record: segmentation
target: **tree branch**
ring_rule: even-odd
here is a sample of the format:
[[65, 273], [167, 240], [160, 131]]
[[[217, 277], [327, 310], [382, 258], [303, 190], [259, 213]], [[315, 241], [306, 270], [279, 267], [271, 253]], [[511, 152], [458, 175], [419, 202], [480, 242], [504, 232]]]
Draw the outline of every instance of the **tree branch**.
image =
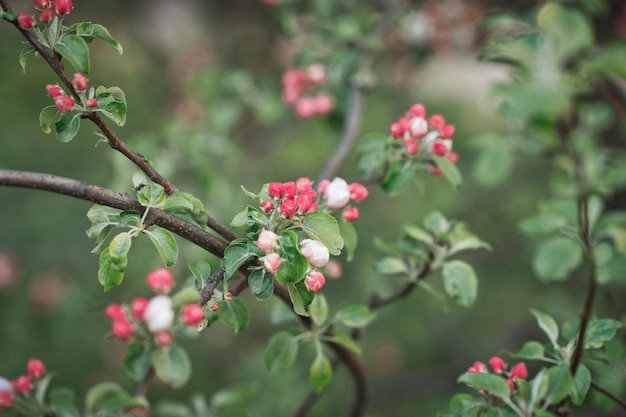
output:
[[612, 400], [623, 408], [626, 409], [626, 401], [615, 394], [609, 391], [600, 385], [595, 381], [591, 379], [591, 387], [597, 391], [601, 393]]

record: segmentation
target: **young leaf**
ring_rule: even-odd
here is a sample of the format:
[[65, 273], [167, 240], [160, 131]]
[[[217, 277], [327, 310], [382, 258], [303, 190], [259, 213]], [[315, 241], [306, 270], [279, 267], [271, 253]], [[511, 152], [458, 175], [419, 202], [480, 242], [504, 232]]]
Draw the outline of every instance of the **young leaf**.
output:
[[582, 261], [583, 256], [582, 249], [579, 244], [563, 236], [555, 236], [545, 240], [539, 244], [533, 256], [532, 266], [539, 279], [545, 282], [550, 281], [562, 281], [567, 279], [568, 275], [576, 269]]
[[125, 371], [129, 378], [135, 381], [140, 381], [145, 375], [150, 365], [150, 349], [147, 344], [138, 343], [134, 343], [129, 345], [127, 353], [123, 361], [123, 366]]
[[318, 327], [325, 323], [328, 317], [329, 307], [326, 299], [324, 295], [318, 292], [315, 296], [308, 310], [313, 321]]
[[189, 264], [189, 268], [198, 283], [203, 284], [209, 276], [211, 272], [211, 266], [206, 262], [201, 260], [194, 264]]
[[48, 106], [42, 109], [40, 113], [39, 118], [40, 127], [44, 133], [48, 134], [52, 131], [51, 126], [56, 121], [60, 114], [56, 106], [52, 105], [53, 106]]
[[460, 306], [469, 307], [474, 303], [477, 295], [478, 280], [472, 267], [468, 264], [459, 260], [454, 260], [443, 264], [442, 273], [446, 293], [454, 299]]
[[99, 259], [98, 279], [100, 284], [104, 286], [104, 290], [107, 291], [121, 283], [124, 277], [125, 269], [125, 263], [123, 268], [120, 267], [120, 263], [113, 263], [109, 254], [109, 248], [105, 248], [101, 253]]
[[297, 356], [298, 350], [298, 343], [291, 334], [285, 331], [278, 332], [270, 340], [265, 352], [265, 363], [268, 370], [276, 373], [285, 371], [291, 368], [293, 365]]
[[322, 354], [318, 354], [312, 364], [310, 368], [310, 384], [314, 391], [319, 393], [332, 379], [333, 371], [329, 360]]
[[367, 326], [370, 322], [376, 318], [376, 313], [370, 311], [368, 307], [364, 305], [357, 304], [355, 305], [351, 305], [338, 310], [335, 316], [336, 320], [349, 327], [358, 328]]
[[321, 241], [329, 250], [331, 254], [336, 256], [340, 254], [341, 250], [344, 246], [344, 241], [341, 235], [338, 223], [335, 218], [328, 214], [321, 211], [315, 211], [305, 215], [302, 227], [303, 231], [312, 239]]
[[182, 193], [175, 193], [167, 196], [165, 203], [161, 207], [162, 210], [169, 212], [182, 211], [189, 212], [193, 211], [194, 206], [192, 201], [188, 196]]
[[416, 226], [409, 224], [405, 224], [403, 228], [404, 233], [411, 238], [424, 243], [429, 246], [432, 246], [434, 242], [434, 239], [432, 235], [426, 231]]
[[435, 211], [430, 213], [424, 218], [423, 223], [425, 228], [436, 235], [440, 235], [442, 233], [447, 233], [450, 227], [450, 224], [446, 218], [438, 211]]
[[565, 364], [560, 364], [548, 369], [546, 373], [548, 377], [548, 390], [546, 394], [545, 399], [548, 404], [557, 404], [568, 395], [571, 386], [572, 380], [571, 374], [569, 369], [569, 365]]
[[579, 406], [583, 404], [586, 395], [589, 390], [591, 382], [591, 375], [589, 370], [584, 364], [580, 363], [577, 369], [576, 374], [570, 386], [569, 394], [573, 404]]
[[597, 349], [602, 347], [614, 337], [618, 329], [622, 326], [621, 322], [611, 319], [596, 319], [590, 321], [586, 330], [584, 342], [584, 349]]
[[274, 292], [273, 279], [273, 275], [268, 273], [264, 269], [252, 271], [248, 277], [248, 284], [252, 293], [254, 294], [258, 301], [262, 301], [267, 299], [272, 296]]
[[306, 288], [304, 281], [299, 281], [301, 282], [295, 283], [289, 282], [287, 285], [290, 298], [292, 302], [293, 308], [295, 313], [302, 316], [309, 316], [307, 308], [312, 302], [314, 297], [314, 293]]
[[559, 328], [555, 320], [550, 316], [535, 309], [530, 309], [531, 313], [536, 317], [538, 324], [541, 329], [548, 337], [554, 347], [558, 347]]
[[151, 353], [150, 361], [155, 370], [157, 376], [162, 380], [174, 388], [180, 388], [185, 384], [191, 375], [191, 362], [185, 350], [176, 344], [157, 348]]
[[382, 274], [390, 275], [397, 274], [407, 274], [409, 271], [407, 265], [403, 259], [396, 257], [389, 256], [385, 257], [376, 263], [375, 266], [376, 271]]
[[159, 184], [154, 183], [150, 183], [141, 188], [137, 193], [137, 197], [141, 205], [147, 207], [153, 208], [157, 208], [163, 206], [166, 202], [166, 195], [163, 187]]
[[292, 231], [285, 231], [279, 236], [280, 246], [279, 253], [282, 259], [281, 264], [275, 275], [277, 281], [282, 284], [294, 282], [295, 283], [303, 280], [309, 266], [308, 260], [300, 252], [298, 248], [298, 236]]
[[458, 188], [462, 185], [462, 178], [460, 173], [455, 164], [450, 161], [447, 157], [443, 156], [434, 156], [433, 160], [435, 163], [441, 170], [445, 178], [450, 182], [453, 187]]
[[98, 415], [113, 413], [124, 407], [131, 397], [122, 387], [115, 383], [111, 382], [104, 382], [93, 387], [87, 392], [85, 400], [85, 410], [88, 417], [94, 417]]
[[243, 243], [231, 243], [225, 250], [223, 260], [222, 260], [225, 273], [224, 275], [224, 279], [228, 280], [245, 262], [254, 256], [254, 253], [249, 252], [247, 245]]
[[538, 342], [534, 341], [527, 341], [517, 353], [509, 353], [510, 356], [516, 358], [536, 360], [544, 358], [545, 350], [542, 344]]
[[71, 141], [77, 134], [79, 130], [80, 126], [80, 115], [76, 113], [67, 113], [63, 115], [62, 114], [61, 118], [54, 123], [55, 127], [55, 132], [57, 140], [64, 143]]
[[106, 88], [100, 85], [96, 90], [96, 98], [99, 104], [98, 110], [119, 126], [125, 125], [127, 108], [125, 93], [118, 87], [114, 87]]
[[[36, 53], [36, 49], [32, 46], [28, 46], [24, 48], [23, 48], [19, 56], [19, 62], [22, 69], [22, 73], [25, 74], [26, 72], [26, 67], [27, 59], [32, 55]], [[50, 132], [45, 132], [48, 133]]]
[[108, 247], [109, 251], [109, 255], [113, 264], [123, 264], [125, 269], [125, 262], [132, 243], [132, 238], [128, 232], [122, 232], [112, 239]]
[[90, 62], [88, 45], [82, 37], [74, 35], [67, 35], [54, 45], [54, 49], [72, 64], [76, 71], [83, 74], [88, 74], [90, 70]]
[[[77, 25], [76, 30], [76, 35], [80, 36], [84, 38], [97, 38], [103, 41], [111, 46], [117, 53], [121, 55], [123, 53], [123, 49], [119, 42], [113, 38], [107, 29], [103, 26], [99, 24], [94, 24], [90, 22], [82, 22]], [[89, 43], [92, 39], [84, 39]]]
[[384, 190], [391, 196], [395, 196], [398, 195], [410, 185], [415, 175], [415, 171], [410, 162], [400, 161], [393, 161], [390, 165], [386, 176], [381, 185]]
[[176, 262], [178, 255], [178, 249], [176, 241], [172, 233], [167, 230], [160, 227], [153, 227], [152, 230], [146, 230], [144, 231], [148, 236], [156, 248], [160, 255], [166, 266], [171, 266]]
[[503, 399], [509, 398], [510, 394], [510, 389], [504, 378], [501, 377], [495, 374], [471, 373], [465, 373], [458, 378], [458, 382], [462, 382], [475, 389], [483, 389], [488, 391], [493, 395]]
[[229, 301], [219, 301], [219, 309], [217, 314], [221, 322], [225, 325], [234, 329], [236, 334], [237, 333], [246, 329], [249, 323], [249, 313], [245, 305], [240, 298], [234, 298]]
[[355, 341], [354, 339], [350, 337], [347, 333], [343, 332], [337, 331], [332, 338], [333, 342], [342, 345], [356, 354], [360, 356], [362, 355], [362, 351], [359, 345]]

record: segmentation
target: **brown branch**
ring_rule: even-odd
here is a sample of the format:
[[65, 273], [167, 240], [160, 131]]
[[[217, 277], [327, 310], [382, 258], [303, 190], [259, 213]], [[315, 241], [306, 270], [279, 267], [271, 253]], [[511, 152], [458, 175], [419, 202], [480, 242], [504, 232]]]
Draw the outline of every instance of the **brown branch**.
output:
[[609, 391], [600, 385], [595, 381], [591, 379], [591, 387], [597, 391], [601, 393], [612, 400], [623, 408], [626, 409], [626, 401], [615, 394]]
[[154, 379], [155, 373], [154, 367], [150, 366], [147, 370], [135, 391], [134, 395], [135, 397], [144, 396], [147, 392], [147, 390], [151, 382]]
[[212, 296], [217, 285], [223, 280], [225, 270], [221, 267], [208, 277], [203, 286], [201, 293], [201, 298], [199, 304], [203, 306], [208, 303]]

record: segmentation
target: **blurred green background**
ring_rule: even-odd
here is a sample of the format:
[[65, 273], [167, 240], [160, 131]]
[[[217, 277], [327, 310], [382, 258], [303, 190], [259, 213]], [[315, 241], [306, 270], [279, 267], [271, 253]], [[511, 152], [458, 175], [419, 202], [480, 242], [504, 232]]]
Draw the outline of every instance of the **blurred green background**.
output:
[[[413, 102], [423, 102], [431, 113], [441, 113], [458, 128], [454, 141], [465, 183], [457, 192], [444, 179], [423, 177], [423, 185], [392, 199], [373, 187], [370, 198], [360, 205], [359, 245], [354, 262], [344, 264], [343, 277], [329, 281], [323, 292], [335, 308], [362, 301], [373, 290], [384, 294], [401, 284], [373, 271], [378, 255], [371, 242], [376, 235], [389, 242], [399, 238], [403, 223], [420, 224], [424, 215], [434, 210], [463, 221], [495, 250], [466, 253], [461, 257], [474, 265], [480, 280], [478, 301], [470, 310], [441, 302], [419, 289], [407, 299], [383, 310], [363, 337], [364, 357], [372, 376], [369, 416], [432, 416], [447, 409], [447, 399], [466, 388], [454, 381], [476, 360], [485, 361], [502, 350], [517, 350], [526, 339], [544, 340], [528, 310], [530, 306], [554, 315], [559, 321], [576, 319], [586, 291], [583, 275], [560, 284], [542, 285], [534, 278], [530, 266], [533, 243], [520, 234], [516, 223], [535, 212], [539, 202], [548, 195], [547, 162], [520, 158], [506, 181], [490, 187], [476, 183], [473, 174], [479, 146], [474, 138], [487, 131], [506, 131], [489, 98], [489, 85], [508, 76], [505, 67], [477, 63], [475, 42], [451, 42], [447, 48], [424, 54], [408, 47], [398, 49], [378, 63], [378, 87], [367, 96], [361, 133], [382, 132]], [[115, 129], [127, 143], [154, 161], [156, 168], [180, 187], [203, 200], [208, 212], [226, 224], [247, 202], [238, 185], [257, 191], [266, 181], [289, 181], [305, 175], [314, 179], [337, 143], [341, 128], [341, 115], [308, 120], [298, 120], [280, 100], [280, 72], [290, 65], [287, 41], [274, 26], [274, 10], [252, 0], [223, 2], [110, 0], [105, 2], [77, 2], [69, 22], [92, 21], [104, 24], [125, 48], [122, 57], [102, 43], [93, 42], [91, 84], [116, 85], [126, 91], [129, 109], [127, 126]], [[124, 284], [104, 294], [96, 276], [98, 256], [90, 253], [94, 242], [86, 238], [88, 203], [51, 193], [0, 187], [0, 328], [0, 375], [11, 379], [24, 372], [27, 359], [39, 356], [56, 375], [54, 384], [74, 388], [79, 398], [95, 383], [114, 379], [132, 391], [134, 386], [119, 367], [126, 349], [123, 342], [105, 339], [110, 324], [102, 312], [107, 304], [149, 294], [143, 282], [147, 272], [161, 264], [157, 253], [141, 238], [133, 246]], [[96, 146], [95, 127], [85, 124], [73, 142], [61, 144], [38, 128], [38, 111], [51, 103], [43, 87], [57, 80], [41, 59], [31, 59], [24, 76], [17, 61], [22, 39], [8, 23], [0, 23], [0, 168], [45, 172], [130, 192], [132, 165], [104, 145]], [[242, 296], [252, 314], [249, 330], [237, 335], [217, 322], [196, 340], [184, 342], [194, 361], [192, 380], [178, 392], [156, 381], [148, 397], [187, 400], [196, 392], [207, 396], [235, 385], [249, 391], [248, 415], [289, 416], [306, 392], [311, 351], [300, 351], [297, 369], [282, 375], [269, 375], [262, 362], [265, 345], [275, 331], [297, 323], [274, 323], [281, 305], [276, 299], [258, 303], [247, 292]], [[338, 415], [352, 389], [346, 371], [342, 368], [311, 415]], [[179, 238], [180, 257], [173, 269], [180, 283], [189, 275], [187, 264], [200, 258], [217, 265], [217, 261]], [[346, 177], [358, 176], [354, 155], [340, 174]], [[16, 11], [30, 10], [30, 1], [13, 1]], [[598, 315], [607, 310], [601, 293], [597, 301]], [[224, 415], [245, 415], [235, 407]], [[440, 288], [438, 276], [431, 277], [431, 284]], [[340, 111], [346, 97], [338, 96]]]

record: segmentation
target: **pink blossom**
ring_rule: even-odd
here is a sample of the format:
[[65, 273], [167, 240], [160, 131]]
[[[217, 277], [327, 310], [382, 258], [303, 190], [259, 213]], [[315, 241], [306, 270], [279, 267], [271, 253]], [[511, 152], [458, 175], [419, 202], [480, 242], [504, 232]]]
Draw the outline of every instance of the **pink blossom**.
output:
[[314, 97], [315, 111], [318, 114], [327, 114], [331, 112], [334, 106], [334, 103], [332, 98], [329, 94], [325, 93], [321, 93]]
[[287, 219], [293, 218], [296, 214], [297, 206], [294, 200], [288, 199], [287, 199], [283, 201], [284, 202], [280, 205], [279, 209], [281, 216]]
[[297, 115], [302, 118], [309, 118], [315, 115], [317, 111], [317, 107], [315, 99], [311, 97], [300, 97], [295, 103], [295, 110]]
[[409, 156], [413, 156], [417, 154], [419, 151], [419, 146], [417, 142], [414, 140], [410, 139], [404, 141], [404, 147], [406, 152]]
[[400, 138], [403, 137], [405, 130], [402, 125], [398, 122], [395, 122], [390, 125], [390, 135], [396, 138]]
[[336, 261], [329, 261], [325, 268], [325, 275], [331, 278], [339, 278], [342, 274], [342, 267], [340, 262]]
[[415, 117], [417, 118], [412, 119], [410, 125], [410, 130], [411, 136], [415, 138], [419, 138], [425, 135], [428, 131], [428, 125], [425, 119], [419, 117]]
[[501, 358], [497, 356], [493, 356], [489, 361], [489, 363], [495, 373], [501, 373], [505, 370], [506, 366], [504, 360]]
[[130, 338], [134, 333], [134, 328], [131, 322], [130, 322], [125, 319], [123, 320], [117, 320], [113, 321], [111, 331], [113, 335], [117, 338], [121, 340], [126, 340]]
[[328, 248], [321, 242], [316, 240], [308, 239], [303, 239], [301, 243], [301, 252], [308, 260], [310, 265], [314, 267], [319, 268], [325, 266], [329, 262], [330, 254]]
[[46, 90], [49, 97], [54, 98], [58, 97], [59, 96], [63, 96], [64, 94], [63, 90], [60, 86], [56, 85], [55, 85], [50, 84], [46, 85]]
[[368, 197], [369, 193], [368, 189], [362, 184], [360, 183], [354, 182], [349, 184], [350, 196], [354, 201], [362, 201], [366, 199]]
[[61, 114], [63, 114], [67, 113], [73, 109], [74, 105], [74, 99], [70, 97], [62, 95], [60, 96], [55, 97], [55, 104], [58, 110]]
[[141, 297], [136, 297], [131, 303], [131, 314], [135, 317], [139, 319], [143, 319], [145, 311], [148, 305], [149, 301], [147, 298]]
[[284, 189], [284, 196], [288, 199], [294, 199], [296, 195], [297, 191], [297, 187], [295, 182], [291, 181], [287, 182], [283, 182]]
[[354, 207], [347, 207], [344, 211], [342, 216], [344, 220], [348, 222], [352, 222], [358, 220], [358, 219], [360, 215], [358, 208]]
[[350, 198], [350, 190], [348, 185], [346, 181], [342, 179], [337, 177], [326, 187], [325, 191], [325, 195], [327, 202], [327, 206], [332, 209], [341, 209], [349, 202]]
[[126, 313], [123, 308], [120, 304], [109, 304], [105, 309], [105, 313], [108, 318], [114, 321], [121, 320], [126, 320]]
[[29, 14], [25, 13], [22, 13], [17, 15], [16, 19], [20, 28], [24, 30], [29, 30], [33, 28], [36, 24], [36, 23], [33, 16]]
[[296, 186], [296, 191], [298, 194], [308, 190], [312, 189], [312, 183], [310, 179], [306, 177], [300, 177], [302, 178], [298, 178], [295, 182]]
[[275, 233], [268, 230], [262, 230], [256, 242], [256, 246], [261, 250], [266, 253], [272, 252], [277, 245], [278, 237]]
[[50, 7], [51, 3], [50, 0], [34, 0], [35, 8], [38, 10], [42, 10], [47, 8]]
[[298, 213], [303, 214], [313, 210], [312, 209], [314, 205], [317, 198], [317, 194], [313, 189], [309, 189], [304, 191], [298, 195], [295, 201], [296, 203]]
[[10, 382], [14, 389], [21, 394], [26, 395], [30, 393], [33, 389], [33, 384], [30, 376], [23, 375]]
[[522, 379], [526, 379], [526, 378], [528, 374], [527, 369], [525, 363], [521, 362], [519, 362], [511, 368], [510, 375], [509, 373], [510, 378], [515, 379], [517, 378]]
[[440, 132], [441, 138], [446, 139], [450, 139], [454, 136], [455, 132], [455, 126], [451, 124], [446, 124], [440, 128]]
[[435, 114], [430, 117], [428, 121], [430, 125], [437, 129], [442, 127], [445, 123], [445, 120], [443, 116], [439, 114]]
[[55, 10], [56, 14], [60, 16], [64, 16], [70, 13], [73, 9], [72, 0], [55, 0], [53, 4], [52, 3], [52, 8]]
[[39, 20], [46, 25], [51, 23], [54, 17], [54, 10], [50, 8], [42, 11], [39, 17]]
[[269, 196], [275, 199], [279, 199], [283, 197], [285, 190], [283, 183], [279, 182], [273, 182], [269, 183], [267, 192]]
[[312, 271], [307, 274], [305, 280], [305, 284], [308, 289], [315, 292], [319, 291], [325, 284], [325, 277], [321, 272], [317, 271]]
[[98, 103], [96, 99], [90, 98], [91, 99], [87, 99], [86, 102], [87, 107], [92, 108], [94, 108], [98, 106]]
[[448, 149], [447, 149], [446, 145], [441, 142], [435, 142], [433, 146], [433, 153], [439, 156], [443, 156], [447, 153]]
[[172, 273], [169, 269], [164, 267], [161, 267], [147, 274], [146, 280], [147, 286], [151, 289], [156, 292], [163, 293], [169, 293], [173, 287], [174, 278]]
[[14, 403], [14, 397], [11, 391], [4, 391], [0, 392], [0, 410], [5, 409], [11, 407]]
[[266, 213], [270, 213], [274, 208], [274, 204], [273, 202], [268, 200], [265, 200], [260, 203], [260, 205], [261, 209]]
[[456, 164], [458, 161], [458, 154], [455, 152], [450, 151], [445, 154], [446, 158], [452, 162], [454, 164]]
[[155, 343], [159, 346], [167, 346], [171, 344], [173, 342], [174, 338], [172, 334], [169, 330], [161, 330], [154, 333], [155, 341]]
[[33, 358], [34, 359], [30, 359], [27, 363], [27, 371], [29, 375], [35, 378], [38, 378], [46, 374], [46, 369], [45, 365], [41, 360]]
[[72, 84], [76, 90], [81, 91], [85, 91], [88, 87], [88, 78], [82, 74], [78, 73], [74, 73], [72, 81]]
[[183, 306], [181, 314], [182, 318], [184, 324], [188, 326], [196, 326], [205, 319], [204, 309], [200, 304], [194, 303], [190, 303]]
[[488, 373], [488, 371], [487, 367], [483, 362], [477, 361], [466, 371], [469, 373]]
[[281, 264], [281, 259], [279, 254], [275, 253], [271, 253], [261, 258], [263, 262], [265, 270], [271, 274], [275, 274], [277, 270], [278, 270]]
[[420, 103], [415, 103], [417, 104], [414, 104], [409, 108], [408, 113], [412, 116], [422, 118], [424, 118], [426, 114], [426, 109], [424, 105]]
[[325, 82], [327, 74], [326, 68], [321, 64], [313, 64], [306, 68], [306, 74], [311, 82], [317, 85], [321, 85]]

